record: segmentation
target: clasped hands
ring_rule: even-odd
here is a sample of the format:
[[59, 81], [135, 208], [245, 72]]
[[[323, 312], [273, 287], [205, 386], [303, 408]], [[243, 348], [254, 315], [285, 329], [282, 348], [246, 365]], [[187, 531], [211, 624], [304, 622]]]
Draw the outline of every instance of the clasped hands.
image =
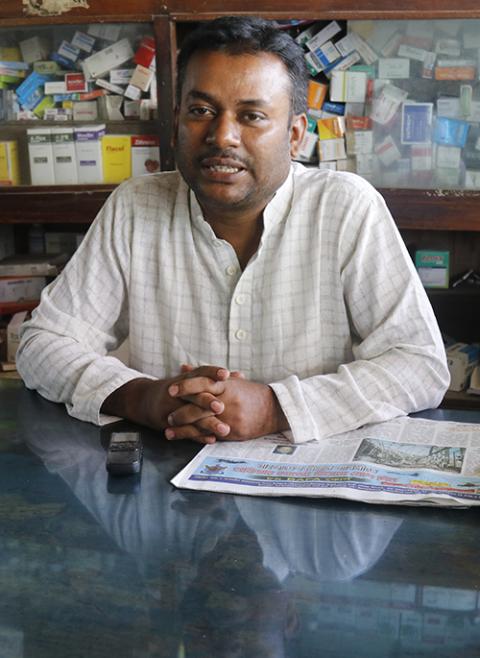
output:
[[272, 389], [267, 385], [245, 379], [241, 373], [214, 366], [203, 366], [195, 368], [189, 365], [183, 365], [180, 377], [169, 381], [167, 391], [171, 399], [177, 403], [175, 409], [167, 414], [166, 421], [165, 436], [168, 440], [189, 439], [205, 444], [214, 443], [217, 439], [228, 440], [245, 440], [288, 428], [288, 424]]

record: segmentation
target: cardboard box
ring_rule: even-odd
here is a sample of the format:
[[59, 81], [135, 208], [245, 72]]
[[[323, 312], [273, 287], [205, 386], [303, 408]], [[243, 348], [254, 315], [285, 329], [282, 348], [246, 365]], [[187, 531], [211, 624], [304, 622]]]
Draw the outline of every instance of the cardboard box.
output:
[[51, 139], [51, 128], [36, 128], [34, 129], [27, 129], [31, 181], [32, 185], [55, 185], [55, 177], [53, 159], [53, 151]]
[[449, 368], [451, 379], [449, 390], [456, 391], [463, 391], [468, 387], [471, 375], [474, 368], [479, 362], [480, 351], [478, 346], [461, 343], [456, 343], [446, 349], [448, 369]]
[[102, 137], [103, 178], [103, 182], [116, 184], [131, 177], [131, 135], [106, 135]]
[[129, 84], [143, 91], [147, 92], [150, 87], [154, 74], [152, 70], [141, 65], [137, 65], [131, 78]]
[[0, 186], [20, 185], [20, 172], [18, 156], [18, 148], [16, 140], [0, 141]]
[[128, 39], [124, 38], [108, 47], [86, 58], [82, 65], [86, 78], [96, 78], [109, 71], [114, 68], [117, 68], [129, 60], [133, 58], [134, 54]]
[[363, 103], [366, 97], [367, 83], [367, 74], [363, 72], [354, 72], [335, 70], [332, 74], [330, 89], [330, 100], [337, 102], [356, 102]]
[[159, 140], [158, 136], [152, 135], [133, 135], [131, 138], [131, 154], [132, 168], [131, 175], [135, 176], [155, 173], [160, 171], [160, 161]]
[[0, 302], [18, 302], [26, 300], [36, 300], [40, 299], [40, 295], [47, 282], [45, 277], [31, 276], [14, 276], [12, 277], [0, 277]]
[[49, 44], [45, 39], [37, 36], [18, 42], [21, 51], [24, 62], [31, 63], [47, 59], [49, 52]]
[[92, 52], [95, 42], [95, 38], [92, 36], [80, 31], [76, 31], [74, 36], [71, 42], [73, 46], [85, 52], [90, 54]]
[[45, 246], [45, 251], [47, 255], [64, 254], [72, 255], [75, 252], [84, 236], [83, 233], [60, 231], [47, 231], [44, 236]]
[[4, 224], [0, 226], [0, 260], [11, 256], [15, 253], [14, 234], [13, 226], [10, 224]]
[[24, 321], [27, 320], [30, 314], [29, 311], [20, 311], [22, 312], [15, 313], [7, 326], [7, 362], [15, 362], [16, 353], [19, 345], [20, 339], [19, 334], [20, 328]]
[[313, 157], [319, 141], [317, 134], [312, 132], [306, 131], [298, 149], [296, 159], [301, 160], [299, 161], [309, 162]]
[[418, 250], [415, 254], [415, 264], [420, 278], [425, 288], [448, 288], [449, 282], [449, 251]]
[[335, 118], [321, 119], [317, 121], [317, 126], [319, 138], [320, 140], [327, 139], [334, 139], [343, 137], [345, 134], [345, 119], [342, 117], [333, 117]]
[[73, 128], [55, 127], [51, 127], [55, 180], [56, 184], [78, 184], [78, 179]]
[[155, 57], [155, 42], [154, 38], [149, 36], [145, 36], [142, 40], [139, 47], [136, 52], [134, 56], [134, 60], [135, 64], [145, 66], [143, 67], [149, 68], [154, 61]]
[[318, 155], [320, 161], [332, 161], [346, 158], [345, 141], [342, 137], [338, 139], [318, 140]]
[[56, 276], [68, 259], [67, 254], [57, 251], [54, 255], [36, 254], [20, 255], [22, 254], [12, 255], [0, 260], [0, 276], [7, 277], [52, 276]]
[[77, 166], [78, 183], [83, 184], [94, 184], [103, 182], [102, 157], [101, 139], [105, 133], [105, 124], [98, 124], [89, 126], [74, 128], [75, 147]]
[[89, 101], [81, 101], [73, 103], [73, 119], [76, 121], [93, 121], [97, 120], [98, 116], [98, 109], [96, 100]]

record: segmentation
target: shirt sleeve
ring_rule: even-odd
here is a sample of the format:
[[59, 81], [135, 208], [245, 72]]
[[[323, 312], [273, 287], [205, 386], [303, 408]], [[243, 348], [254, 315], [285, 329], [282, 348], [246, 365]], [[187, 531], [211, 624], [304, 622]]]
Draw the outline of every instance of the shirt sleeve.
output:
[[438, 406], [449, 384], [449, 375], [443, 343], [432, 308], [405, 246], [382, 197], [373, 190], [367, 201], [358, 198], [350, 217], [343, 222], [338, 241], [339, 275], [352, 338], [352, 362], [339, 365], [336, 372], [320, 374], [303, 379], [294, 375], [270, 384], [289, 422], [294, 442], [320, 439], [357, 428], [368, 423], [379, 422], [424, 409]]
[[111, 196], [95, 220], [79, 248], [60, 275], [43, 291], [40, 304], [32, 315], [32, 319], [22, 326], [21, 341], [17, 355], [17, 367], [27, 387], [36, 390], [51, 401], [65, 403], [69, 413], [79, 419], [101, 425], [115, 419], [100, 413], [101, 406], [110, 393], [129, 381], [146, 375], [128, 367], [107, 353], [120, 345], [128, 333], [128, 286], [132, 232], [131, 212], [125, 200], [126, 194], [122, 185]]

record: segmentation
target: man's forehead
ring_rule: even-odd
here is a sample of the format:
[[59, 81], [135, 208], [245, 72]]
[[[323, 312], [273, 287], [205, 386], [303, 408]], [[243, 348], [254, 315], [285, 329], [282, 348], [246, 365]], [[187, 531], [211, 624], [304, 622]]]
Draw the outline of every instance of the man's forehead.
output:
[[286, 68], [283, 62], [277, 55], [267, 52], [233, 54], [222, 51], [215, 51], [204, 50], [194, 53], [187, 64], [182, 92], [187, 95], [203, 93], [208, 94], [221, 84], [221, 90], [225, 92], [225, 86], [228, 86], [229, 91], [238, 90], [239, 96], [246, 101], [267, 100], [272, 93], [290, 92], [290, 79]]

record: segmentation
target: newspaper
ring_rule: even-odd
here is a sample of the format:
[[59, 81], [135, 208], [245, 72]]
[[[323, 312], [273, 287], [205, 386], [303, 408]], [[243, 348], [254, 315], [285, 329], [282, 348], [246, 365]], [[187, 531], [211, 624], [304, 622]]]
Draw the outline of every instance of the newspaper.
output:
[[334, 497], [370, 503], [469, 507], [480, 504], [480, 424], [448, 422], [403, 417], [391, 421], [370, 425], [320, 441], [313, 440], [302, 444], [294, 444], [283, 434], [273, 434], [247, 442], [220, 442], [205, 446], [187, 466], [171, 480], [175, 487], [207, 491], [264, 496]]

